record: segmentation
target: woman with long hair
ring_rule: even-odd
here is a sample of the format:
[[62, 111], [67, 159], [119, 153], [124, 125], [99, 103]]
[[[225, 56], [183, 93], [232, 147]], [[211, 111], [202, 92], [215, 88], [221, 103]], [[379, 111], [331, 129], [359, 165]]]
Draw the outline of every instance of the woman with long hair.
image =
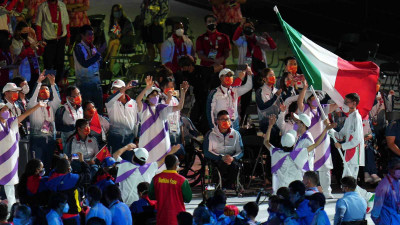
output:
[[109, 26], [109, 30], [108, 34], [110, 38], [108, 45], [107, 52], [105, 57], [105, 61], [110, 61], [109, 67], [112, 72], [113, 67], [115, 63], [115, 59], [111, 58], [117, 55], [121, 45], [133, 44], [131, 43], [127, 43], [132, 41], [131, 37], [133, 37], [133, 26], [131, 21], [126, 15], [121, 4], [114, 4], [111, 10]]

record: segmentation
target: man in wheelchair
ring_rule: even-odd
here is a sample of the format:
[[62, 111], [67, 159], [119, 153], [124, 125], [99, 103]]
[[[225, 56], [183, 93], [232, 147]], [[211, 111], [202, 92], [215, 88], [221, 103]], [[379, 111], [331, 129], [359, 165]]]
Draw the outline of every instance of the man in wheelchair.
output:
[[213, 128], [210, 132], [208, 132], [204, 139], [203, 146], [204, 155], [207, 159], [211, 160], [212, 165], [215, 165], [220, 173], [222, 180], [222, 187], [229, 189], [234, 189], [235, 182], [239, 171], [239, 161], [243, 155], [243, 146], [242, 139], [238, 131], [231, 128], [231, 122], [229, 114], [226, 110], [221, 110], [217, 115], [217, 126]]

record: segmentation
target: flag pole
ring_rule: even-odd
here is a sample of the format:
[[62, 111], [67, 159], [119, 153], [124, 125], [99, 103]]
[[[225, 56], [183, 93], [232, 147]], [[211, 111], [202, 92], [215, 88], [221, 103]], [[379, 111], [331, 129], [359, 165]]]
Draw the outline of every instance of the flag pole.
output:
[[[309, 86], [309, 87], [318, 104], [318, 108], [319, 108], [322, 115], [323, 120], [326, 120], [327, 118], [323, 109], [320, 103], [318, 96], [317, 96], [315, 91], [312, 85]], [[345, 170], [346, 168], [350, 176], [353, 176], [352, 172], [350, 170], [343, 154], [341, 150], [342, 149], [338, 149], [339, 154], [343, 161], [344, 167]], [[334, 141], [334, 143], [336, 143], [338, 142], [335, 136], [334, 135], [334, 130], [332, 129], [329, 130], [329, 135]]]

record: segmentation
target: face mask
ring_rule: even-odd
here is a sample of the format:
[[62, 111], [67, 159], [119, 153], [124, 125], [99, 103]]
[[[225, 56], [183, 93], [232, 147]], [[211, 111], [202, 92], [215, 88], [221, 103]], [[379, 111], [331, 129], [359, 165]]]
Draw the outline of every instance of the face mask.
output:
[[39, 173], [39, 176], [42, 177], [44, 176], [46, 171], [45, 171], [44, 167]]
[[82, 101], [82, 99], [80, 95], [78, 97], [77, 95], [74, 99], [74, 104], [76, 105], [80, 105]]
[[19, 218], [13, 218], [13, 224], [16, 225], [25, 225], [29, 223], [24, 221], [26, 220]]
[[287, 80], [286, 82], [286, 86], [289, 87], [292, 85], [292, 81], [291, 80]]
[[311, 103], [312, 106], [314, 107], [318, 107], [318, 103], [316, 99], [314, 99]]
[[224, 80], [225, 85], [230, 86], [233, 84], [233, 77], [225, 77]]
[[84, 136], [85, 135], [89, 135], [91, 130], [90, 131], [90, 127], [85, 127], [83, 131]]
[[297, 70], [297, 66], [289, 66], [288, 71], [293, 74], [296, 74]]
[[222, 121], [220, 126], [221, 126], [222, 129], [229, 129], [231, 125], [230, 121]]
[[275, 84], [276, 80], [276, 77], [274, 76], [270, 76], [272, 77], [268, 77], [268, 83], [271, 84]]
[[1, 113], [1, 117], [5, 120], [7, 120], [10, 116], [9, 110], [6, 110]]
[[28, 33], [21, 33], [21, 35], [20, 35], [23, 39], [27, 39], [28, 37]]
[[159, 100], [159, 96], [157, 96], [150, 98], [149, 101], [151, 104], [156, 105], [157, 105]]
[[91, 116], [93, 116], [96, 112], [97, 110], [94, 108], [92, 108], [88, 110], [88, 114]]
[[22, 93], [26, 95], [27, 94], [28, 94], [30, 90], [29, 85], [24, 85], [22, 88]]
[[68, 213], [69, 209], [69, 207], [68, 203], [66, 203], [63, 209], [63, 213]]
[[169, 91], [174, 91], [174, 88], [165, 88], [164, 91], [165, 94], [168, 94]]
[[400, 178], [400, 170], [395, 170], [394, 177], [395, 178], [399, 180]]
[[349, 107], [347, 105], [343, 105], [342, 107], [342, 111], [345, 113], [348, 113], [349, 111]]
[[180, 37], [184, 35], [184, 29], [180, 28], [181, 29], [177, 29], [175, 32], [176, 35]]
[[94, 36], [93, 35], [86, 38], [86, 42], [89, 44], [92, 44], [94, 40]]
[[17, 101], [19, 97], [18, 92], [13, 92], [11, 96], [11, 100], [13, 101]]
[[243, 33], [248, 36], [252, 35], [254, 33], [254, 29], [250, 27], [246, 27], [243, 29]]
[[207, 29], [211, 31], [214, 31], [216, 28], [216, 24], [212, 23], [211, 23], [207, 25]]
[[45, 90], [47, 89], [43, 89], [39, 91], [39, 98], [44, 100], [49, 99], [50, 95], [49, 91]]
[[376, 85], [376, 91], [377, 93], [380, 89], [380, 85]]
[[114, 19], [115, 18], [120, 18], [122, 15], [121, 11], [115, 11], [117, 12], [113, 12]]
[[112, 89], [111, 92], [113, 94], [114, 94], [119, 90], [115, 89]]

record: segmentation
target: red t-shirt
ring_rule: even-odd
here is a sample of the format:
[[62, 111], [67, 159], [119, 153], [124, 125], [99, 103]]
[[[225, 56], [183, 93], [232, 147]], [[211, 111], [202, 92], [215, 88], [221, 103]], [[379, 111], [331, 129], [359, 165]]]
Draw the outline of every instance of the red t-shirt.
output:
[[[218, 58], [224, 56], [225, 51], [230, 51], [231, 48], [230, 43], [229, 37], [225, 34], [221, 33], [217, 31], [212, 33], [208, 31], [207, 32], [197, 38], [196, 43], [196, 52], [203, 51], [204, 55], [208, 56], [211, 49], [216, 49], [217, 53], [216, 58]], [[200, 65], [205, 66], [210, 66], [214, 63], [202, 60], [201, 59]], [[225, 66], [225, 60], [222, 65]]]
[[185, 211], [184, 199], [183, 186], [186, 180], [183, 176], [179, 175], [176, 171], [164, 170], [163, 172], [155, 176], [154, 175], [150, 189], [150, 195], [152, 195], [154, 190], [154, 196], [157, 201], [157, 225], [177, 225], [177, 214], [180, 212]]

